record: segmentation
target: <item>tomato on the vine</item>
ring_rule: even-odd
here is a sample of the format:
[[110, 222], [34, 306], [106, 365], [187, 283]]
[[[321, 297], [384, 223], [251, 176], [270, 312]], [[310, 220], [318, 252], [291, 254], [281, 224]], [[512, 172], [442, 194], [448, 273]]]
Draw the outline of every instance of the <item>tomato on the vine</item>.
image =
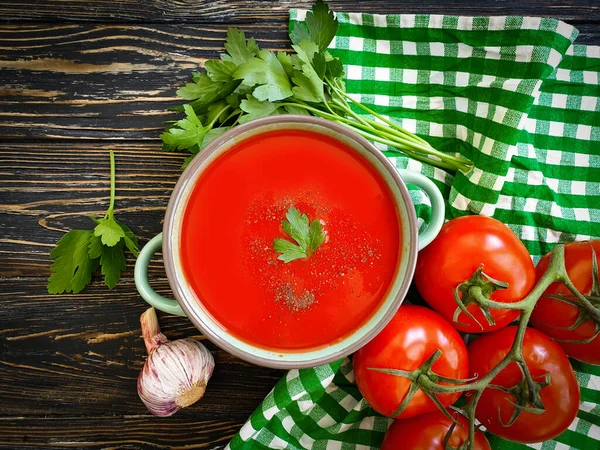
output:
[[[577, 306], [578, 301], [570, 292], [564, 284], [556, 282], [550, 285], [536, 305], [531, 318], [532, 325], [558, 341], [569, 356], [586, 363], [600, 365], [600, 337], [596, 323]], [[588, 298], [593, 305], [600, 310], [600, 292], [592, 292], [593, 286], [593, 266], [592, 247], [595, 251], [597, 263], [600, 267], [600, 240], [586, 242], [574, 242], [565, 244], [565, 265], [569, 277], [579, 292]], [[538, 280], [547, 269], [550, 259], [550, 254], [546, 254], [538, 263], [536, 267], [536, 273]], [[600, 280], [596, 272], [596, 290], [600, 285]], [[567, 302], [549, 296], [563, 297]], [[580, 341], [574, 343], [565, 341]]]
[[[426, 414], [407, 419], [396, 420], [388, 430], [382, 443], [381, 450], [446, 450], [444, 443], [447, 434], [454, 423], [439, 411], [435, 412]], [[458, 412], [450, 412], [459, 423], [455, 425], [447, 444], [452, 448], [460, 448], [468, 439], [468, 419]], [[475, 431], [474, 450], [491, 450], [489, 442], [481, 431]]]
[[[520, 404], [519, 399], [513, 394], [517, 391], [528, 393], [530, 389], [525, 382], [524, 376], [516, 362], [512, 362], [495, 377], [491, 383], [494, 387], [486, 387], [476, 408], [476, 418], [491, 432], [501, 437], [515, 442], [528, 443], [540, 442], [553, 439], [567, 429], [577, 415], [580, 399], [580, 394], [577, 380], [568, 358], [563, 349], [546, 335], [535, 329], [527, 328], [525, 332], [522, 349], [523, 358], [529, 370], [536, 389], [541, 388], [539, 395], [545, 411], [530, 412], [522, 411], [514, 421], [515, 403]], [[508, 353], [515, 339], [517, 327], [510, 326], [503, 329], [481, 336], [473, 341], [468, 347], [470, 367], [470, 376], [483, 377], [496, 367]], [[521, 405], [531, 408], [531, 402], [525, 401]], [[502, 389], [512, 389], [510, 393]], [[549, 379], [545, 378], [548, 372]]]
[[[434, 373], [449, 378], [465, 378], [468, 371], [468, 360], [466, 347], [457, 331], [437, 313], [424, 307], [409, 305], [403, 305], [384, 329], [372, 340], [354, 354], [353, 363], [355, 378], [360, 391], [369, 404], [382, 415], [408, 418], [436, 410], [437, 406], [423, 391], [417, 391], [405, 410], [399, 414], [394, 414], [409, 391], [411, 381], [404, 377], [375, 371], [370, 369], [393, 369], [411, 371], [417, 369], [437, 351], [441, 350], [442, 354], [431, 368]], [[437, 397], [444, 406], [449, 406], [457, 400], [460, 393], [438, 395]]]
[[[481, 216], [465, 216], [453, 219], [444, 224], [438, 236], [425, 248], [419, 254], [415, 275], [415, 281], [418, 291], [427, 303], [460, 331], [471, 333], [487, 332], [504, 327], [518, 317], [519, 311], [499, 309], [490, 309], [487, 318], [474, 299], [475, 294], [470, 294], [472, 286], [479, 286], [485, 297], [498, 302], [515, 302], [523, 299], [535, 285], [535, 270], [527, 249], [507, 226], [492, 218]], [[455, 291], [475, 320], [459, 310], [455, 298]], [[497, 281], [509, 284], [507, 288], [503, 288]], [[477, 275], [476, 272], [481, 268], [484, 273]]]

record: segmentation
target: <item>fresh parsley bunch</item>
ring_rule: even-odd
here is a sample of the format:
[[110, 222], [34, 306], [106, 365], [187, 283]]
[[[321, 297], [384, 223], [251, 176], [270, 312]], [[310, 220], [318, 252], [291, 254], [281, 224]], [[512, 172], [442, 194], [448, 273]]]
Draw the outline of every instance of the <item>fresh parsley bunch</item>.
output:
[[139, 254], [137, 238], [127, 226], [117, 221], [114, 217], [115, 187], [115, 167], [114, 154], [110, 151], [110, 200], [109, 207], [104, 217], [99, 219], [89, 217], [97, 224], [93, 230], [71, 230], [60, 239], [50, 254], [53, 262], [47, 288], [49, 294], [58, 294], [66, 292], [79, 293], [91, 280], [92, 273], [100, 266], [106, 284], [111, 289], [118, 283], [122, 271], [126, 269], [125, 246], [135, 257]]
[[[190, 102], [175, 110], [185, 113], [185, 118], [170, 123], [161, 137], [166, 151], [187, 151], [193, 154], [184, 161], [184, 168], [198, 152], [212, 140], [232, 127], [251, 120], [276, 114], [309, 114], [343, 124], [369, 140], [387, 145], [415, 159], [449, 170], [469, 170], [471, 161], [435, 150], [424, 140], [402, 128], [351, 98], [345, 91], [343, 64], [338, 58], [332, 56], [327, 50], [338, 29], [338, 22], [323, 0], [318, 0], [307, 14], [305, 23], [296, 24], [290, 34], [295, 53], [276, 52], [260, 49], [253, 38], [247, 39], [242, 31], [231, 27], [228, 31], [224, 53], [219, 60], [210, 60], [205, 63], [206, 72], [194, 72], [192, 81], [177, 91], [177, 95]], [[361, 110], [368, 115], [360, 115], [354, 110]]]

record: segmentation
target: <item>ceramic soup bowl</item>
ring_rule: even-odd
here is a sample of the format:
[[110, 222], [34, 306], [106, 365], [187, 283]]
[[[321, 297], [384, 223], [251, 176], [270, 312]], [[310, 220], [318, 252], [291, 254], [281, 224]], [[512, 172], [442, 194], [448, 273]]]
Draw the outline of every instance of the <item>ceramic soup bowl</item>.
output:
[[[424, 176], [395, 168], [383, 154], [364, 138], [343, 126], [309, 116], [278, 115], [252, 121], [234, 128], [209, 143], [193, 160], [178, 181], [168, 204], [162, 233], [150, 240], [141, 251], [135, 266], [135, 281], [140, 294], [149, 304], [166, 313], [187, 316], [197, 328], [219, 347], [242, 359], [262, 366], [288, 369], [321, 365], [351, 354], [372, 339], [391, 319], [403, 301], [413, 277], [418, 251], [432, 241], [442, 226], [444, 215], [444, 201], [437, 187]], [[396, 227], [399, 237], [398, 261], [389, 286], [368, 317], [349, 333], [324, 345], [313, 348], [296, 349], [272, 348], [256, 344], [229, 331], [208, 309], [187, 278], [182, 264], [183, 222], [190, 199], [198, 183], [216, 160], [240, 143], [264, 134], [283, 130], [305, 131], [327, 137], [343, 144], [362, 159], [369, 168], [387, 187], [396, 212], [397, 222], [389, 225]], [[153, 254], [162, 249], [168, 280], [176, 300], [165, 298], [155, 292], [148, 282], [147, 273], [148, 265]], [[429, 196], [432, 206], [432, 219], [427, 228], [419, 235], [419, 228], [411, 199], [405, 183], [416, 185]], [[223, 272], [229, 267], [222, 267]]]

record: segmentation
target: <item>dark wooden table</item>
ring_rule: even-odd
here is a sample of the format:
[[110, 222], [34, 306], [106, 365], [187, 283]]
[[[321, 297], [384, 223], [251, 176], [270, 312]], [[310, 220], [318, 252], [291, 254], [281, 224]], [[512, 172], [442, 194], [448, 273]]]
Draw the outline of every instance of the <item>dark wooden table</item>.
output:
[[[136, 379], [146, 357], [138, 320], [146, 305], [137, 294], [132, 277], [133, 260], [128, 260], [128, 272], [115, 289], [109, 291], [98, 278], [79, 295], [48, 295], [46, 290], [51, 248], [66, 230], [91, 226], [87, 214], [103, 214], [108, 205], [108, 150], [115, 150], [117, 161], [117, 214], [141, 239], [142, 245], [159, 231], [169, 195], [178, 178], [184, 155], [161, 153], [161, 123], [174, 117], [165, 111], [179, 102], [173, 92], [207, 59], [218, 57], [228, 26], [240, 27], [268, 48], [288, 49], [287, 16], [289, 7], [310, 7], [311, 1], [221, 0], [3, 0], [0, 4], [0, 278], [0, 449], [80, 448], [223, 448], [283, 373], [250, 365], [229, 355], [207, 342], [218, 363], [204, 400], [170, 418], [153, 418], [144, 407], [136, 394]], [[581, 33], [577, 42], [600, 44], [600, 3], [596, 0], [481, 1], [479, 5], [463, 0], [385, 1], [330, 1], [333, 10], [384, 13], [438, 13], [472, 15], [530, 15], [560, 18], [577, 27]], [[159, 319], [168, 338], [204, 338], [186, 319], [163, 315]], [[160, 260], [155, 260], [149, 269], [157, 290], [167, 296], [170, 292]]]

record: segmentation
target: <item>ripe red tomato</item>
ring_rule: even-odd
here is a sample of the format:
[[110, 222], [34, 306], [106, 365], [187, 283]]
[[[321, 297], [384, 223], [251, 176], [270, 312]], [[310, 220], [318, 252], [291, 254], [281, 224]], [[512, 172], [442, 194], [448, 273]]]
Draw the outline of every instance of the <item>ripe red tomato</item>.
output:
[[[531, 322], [534, 327], [542, 331], [551, 337], [558, 340], [585, 340], [593, 337], [596, 332], [596, 324], [591, 320], [585, 321], [572, 330], [564, 330], [575, 324], [579, 315], [579, 310], [576, 306], [568, 304], [562, 301], [543, 296], [538, 302], [531, 317]], [[593, 283], [592, 276], [592, 247], [594, 248], [598, 265], [600, 266], [600, 240], [586, 242], [573, 242], [565, 245], [565, 264], [569, 277], [579, 292], [588, 297], [592, 292]], [[600, 365], [600, 335], [588, 343], [576, 343], [558, 342], [569, 356], [586, 363]], [[554, 283], [545, 291], [545, 295], [560, 295], [576, 302], [575, 298], [563, 283]], [[539, 280], [548, 266], [550, 259], [550, 254], [546, 254], [538, 263], [536, 267], [536, 275]], [[600, 304], [598, 300], [591, 299], [592, 303], [596, 303], [597, 308], [600, 308]], [[597, 292], [595, 298], [600, 296]]]
[[[445, 450], [444, 439], [453, 423], [439, 411], [407, 419], [397, 420], [388, 429], [380, 450]], [[468, 440], [468, 419], [455, 411], [452, 415], [458, 420], [459, 424], [455, 426], [448, 443], [450, 448], [459, 448]], [[474, 450], [492, 450], [489, 443], [482, 431], [477, 431], [475, 435]]]
[[[546, 411], [540, 414], [522, 412], [512, 425], [506, 427], [514, 411], [512, 403], [516, 400], [512, 395], [493, 388], [485, 389], [477, 406], [476, 417], [489, 431], [501, 437], [515, 442], [528, 443], [540, 442], [553, 439], [567, 429], [576, 417], [580, 400], [579, 386], [568, 358], [563, 349], [555, 342], [539, 331], [528, 327], [523, 342], [523, 357], [535, 381], [543, 381], [546, 373], [550, 373], [550, 385], [542, 388], [540, 392], [541, 399]], [[495, 332], [483, 335], [469, 345], [470, 375], [483, 377], [495, 367], [509, 351], [514, 341], [517, 327], [510, 326]], [[493, 379], [492, 384], [508, 388], [515, 386], [524, 379], [517, 363], [511, 363]]]
[[[390, 416], [396, 411], [410, 388], [410, 381], [406, 378], [369, 370], [369, 368], [384, 368], [411, 371], [417, 369], [438, 349], [444, 352], [432, 367], [433, 372], [446, 377], [457, 378], [465, 378], [468, 371], [468, 363], [466, 347], [460, 336], [452, 326], [436, 313], [424, 307], [404, 304], [398, 311], [387, 326], [370, 342], [354, 354], [353, 364], [356, 381], [360, 391], [370, 405], [381, 414]], [[437, 410], [435, 403], [419, 390], [414, 396], [408, 406], [397, 418], [407, 418]], [[437, 396], [444, 406], [449, 406], [458, 399], [459, 394], [446, 394]]]
[[[454, 297], [454, 290], [462, 283], [469, 280], [477, 269], [482, 265], [484, 273], [496, 280], [509, 283], [507, 289], [494, 291], [490, 296], [492, 300], [500, 302], [515, 302], [524, 298], [534, 286], [535, 278], [535, 269], [527, 250], [511, 230], [505, 225], [494, 219], [482, 216], [466, 216], [453, 219], [444, 224], [437, 238], [419, 253], [415, 275], [415, 280], [418, 291], [427, 303], [460, 331], [472, 333], [486, 332], [504, 327], [518, 317], [518, 311], [491, 309], [491, 313], [496, 325], [490, 325], [477, 304], [468, 304], [467, 309], [477, 320], [481, 326], [462, 311], [456, 320], [461, 324], [454, 323], [454, 316], [457, 306]], [[464, 301], [467, 296], [458, 294]]]

